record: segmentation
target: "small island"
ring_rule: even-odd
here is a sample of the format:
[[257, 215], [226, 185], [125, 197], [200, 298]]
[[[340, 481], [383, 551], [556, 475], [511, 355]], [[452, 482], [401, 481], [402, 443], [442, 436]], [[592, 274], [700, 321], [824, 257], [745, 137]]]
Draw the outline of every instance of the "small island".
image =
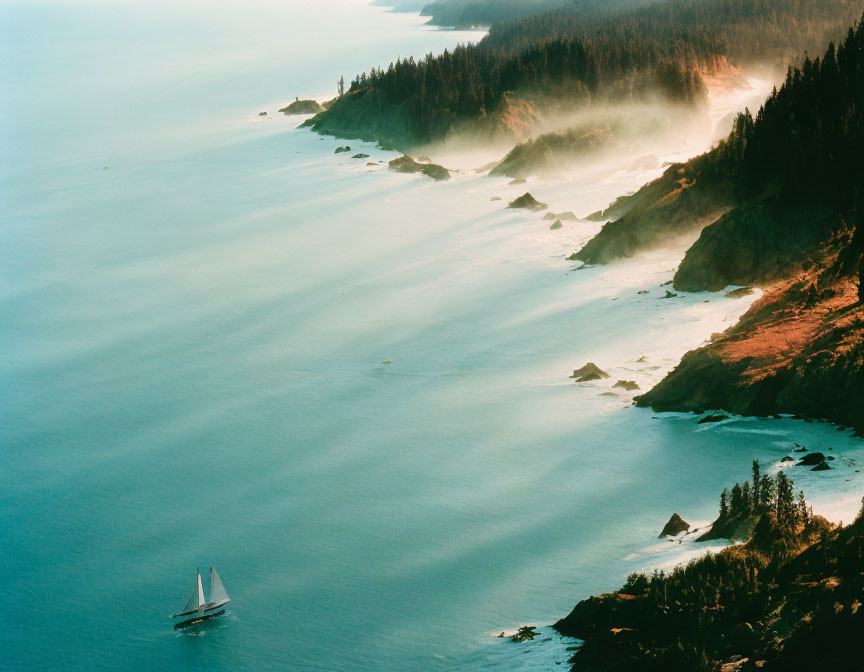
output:
[[293, 102], [278, 111], [286, 115], [297, 115], [316, 114], [322, 111], [323, 107], [316, 101], [311, 99], [301, 100], [297, 96]]

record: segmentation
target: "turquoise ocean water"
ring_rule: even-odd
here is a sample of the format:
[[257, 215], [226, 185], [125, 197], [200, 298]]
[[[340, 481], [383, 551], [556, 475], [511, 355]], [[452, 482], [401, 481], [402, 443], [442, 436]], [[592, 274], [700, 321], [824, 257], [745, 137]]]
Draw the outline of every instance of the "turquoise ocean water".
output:
[[[504, 210], [489, 198], [518, 196], [517, 187], [464, 170], [447, 184], [396, 174], [332, 152], [342, 142], [309, 133], [275, 112], [296, 95], [328, 96], [338, 78], [396, 57], [440, 51], [479, 34], [428, 29], [420, 19], [349, 0], [323, 2], [36, 2], [0, 2], [3, 113], [0, 128], [0, 442], [0, 669], [363, 670], [552, 669], [567, 656], [561, 641], [512, 644], [489, 635], [526, 623], [549, 624], [591, 592], [615, 588], [633, 569], [670, 565], [705, 549], [657, 541], [656, 534], [673, 510], [699, 523], [711, 519], [721, 487], [746, 476], [754, 456], [773, 466], [797, 442], [836, 453], [838, 470], [794, 476], [824, 512], [848, 519], [860, 490], [861, 443], [827, 425], [789, 420], [737, 420], [710, 426], [629, 407], [629, 395], [601, 396], [619, 378], [655, 383], [687, 350], [737, 319], [747, 302], [708, 294], [661, 300], [680, 250], [604, 269], [574, 271], [564, 257], [597, 229], [583, 221], [553, 232], [536, 216]], [[658, 173], [601, 166], [566, 182], [530, 185], [552, 208], [586, 214]], [[189, 598], [196, 566], [217, 565], [232, 602], [227, 616], [194, 633], [176, 634], [167, 617]], [[610, 381], [576, 386], [566, 376], [590, 359], [614, 374]], [[380, 161], [396, 156], [364, 143], [350, 143]]]

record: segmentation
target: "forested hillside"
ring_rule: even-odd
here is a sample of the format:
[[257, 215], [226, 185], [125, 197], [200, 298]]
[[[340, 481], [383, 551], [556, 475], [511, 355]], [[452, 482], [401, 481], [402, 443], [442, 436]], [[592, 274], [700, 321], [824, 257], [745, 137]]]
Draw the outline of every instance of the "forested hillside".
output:
[[826, 419], [864, 432], [864, 397], [858, 392], [864, 384], [864, 171], [860, 159], [864, 144], [864, 23], [858, 23], [836, 48], [832, 43], [823, 55], [790, 69], [781, 88], [775, 91], [755, 117], [748, 112], [740, 116], [731, 135], [710, 153], [669, 169], [663, 177], [615, 205], [616, 216], [575, 258], [598, 263], [669, 243], [673, 238], [704, 228], [675, 273], [674, 288], [686, 291], [718, 290], [730, 285], [762, 285], [767, 292], [738, 323], [707, 345], [686, 355], [676, 369], [636, 402], [660, 410], [693, 411], [722, 408], [739, 414], [760, 415], [783, 413]]
[[327, 110], [309, 121], [316, 131], [342, 136], [378, 140], [404, 148], [439, 140], [451, 133], [471, 131], [488, 135], [503, 131], [521, 139], [530, 134], [532, 121], [548, 109], [573, 110], [596, 102], [641, 99], [649, 94], [674, 103], [699, 103], [706, 92], [699, 73], [710, 71], [727, 57], [736, 63], [785, 61], [807, 49], [821, 48], [829, 39], [840, 35], [861, 10], [856, 1], [844, 0], [805, 1], [801, 0], [662, 0], [644, 7], [599, 8], [599, 2], [585, 2], [565, 10], [494, 24], [482, 42], [418, 60], [398, 60], [385, 69], [374, 69], [355, 78], [346, 92]]
[[760, 474], [754, 462], [754, 484], [734, 487], [731, 500], [722, 493], [720, 514], [714, 526], [724, 526], [730, 518], [740, 519], [753, 534], [748, 542], [693, 561], [667, 575], [657, 570], [652, 577], [632, 573], [620, 591], [583, 600], [554, 627], [564, 634], [587, 640], [571, 659], [572, 669], [617, 672], [674, 672], [775, 670], [784, 672], [819, 669], [843, 672], [860, 669], [860, 633], [864, 623], [864, 574], [860, 571], [864, 550], [864, 518], [860, 514], [853, 524], [838, 528], [812, 513], [801, 492], [795, 497], [792, 482], [782, 470], [775, 478]]

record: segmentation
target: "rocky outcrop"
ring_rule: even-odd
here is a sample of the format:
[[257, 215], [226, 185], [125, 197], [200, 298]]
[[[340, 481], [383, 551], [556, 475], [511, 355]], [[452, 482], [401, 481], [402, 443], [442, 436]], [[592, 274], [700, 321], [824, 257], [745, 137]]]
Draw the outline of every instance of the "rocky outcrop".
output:
[[632, 391], [640, 389], [639, 385], [635, 381], [623, 380], [618, 380], [613, 386], [613, 388], [621, 388], [627, 391]]
[[864, 361], [864, 305], [858, 302], [857, 285], [847, 271], [848, 261], [844, 252], [824, 248], [821, 253], [824, 265], [800, 272], [790, 279], [774, 283], [735, 326], [704, 347], [687, 353], [677, 367], [649, 392], [636, 398], [637, 405], [649, 406], [658, 411], [683, 411], [702, 412], [712, 409], [722, 409], [736, 414], [764, 416], [782, 413], [829, 420], [864, 433]]
[[751, 541], [693, 561], [668, 575], [631, 575], [619, 591], [585, 599], [552, 627], [564, 635], [585, 640], [571, 658], [572, 670], [619, 672], [722, 670], [761, 670], [768, 672], [823, 669], [856, 670], [864, 620], [859, 555], [864, 547], [864, 526], [860, 517], [851, 525], [837, 529], [818, 516], [792, 530], [781, 528], [769, 513], [760, 518]]
[[[513, 642], [517, 643], [527, 641], [531, 641], [540, 634], [536, 630], [536, 626], [532, 625], [526, 625], [520, 627], [515, 633], [509, 636], [509, 639]], [[498, 637], [503, 638], [507, 636], [502, 632]]]
[[710, 414], [703, 417], [698, 420], [698, 424], [714, 423], [723, 421], [728, 419], [728, 416], [721, 414]]
[[573, 221], [578, 221], [578, 217], [571, 211], [566, 211], [558, 213], [549, 212], [544, 215], [544, 220], [550, 220]]
[[528, 192], [509, 203], [507, 207], [509, 209], [527, 209], [533, 212], [545, 209], [549, 206], [538, 201]]
[[562, 223], [560, 219], [556, 219], [554, 223], [549, 226], [550, 230], [557, 230], [562, 228]]
[[816, 466], [825, 461], [825, 456], [820, 452], [812, 452], [804, 456], [797, 464], [801, 466]]
[[320, 112], [323, 108], [317, 101], [309, 99], [305, 100], [301, 100], [295, 97], [295, 101], [278, 111], [286, 115], [313, 114]]
[[[618, 199], [600, 216], [614, 218], [606, 223], [598, 234], [569, 258], [590, 264], [607, 263], [685, 239], [690, 242], [701, 229], [716, 220], [738, 202], [730, 186], [702, 176], [703, 165], [699, 159], [687, 164], [673, 164], [661, 177], [642, 188], [636, 194]], [[596, 220], [599, 215], [595, 214], [588, 217]]]
[[610, 377], [609, 374], [604, 371], [592, 362], [588, 362], [587, 364], [580, 368], [573, 371], [572, 375], [569, 377], [576, 380], [576, 382], [583, 382], [601, 379]]
[[663, 528], [657, 538], [662, 538], [668, 536], [676, 536], [690, 529], [690, 524], [683, 520], [677, 513], [673, 513], [669, 520]]
[[440, 165], [429, 163], [420, 163], [408, 156], [402, 156], [389, 162], [389, 168], [397, 172], [406, 173], [421, 173], [437, 181], [450, 180], [450, 174], [448, 170]]
[[612, 133], [607, 129], [592, 130], [587, 132], [583, 129], [572, 129], [564, 132], [548, 133], [516, 145], [490, 172], [491, 176], [507, 176], [517, 178], [525, 178], [533, 175], [553, 173], [573, 167], [579, 160], [596, 155], [599, 151], [612, 146]]
[[763, 285], [788, 276], [804, 266], [821, 242], [828, 239], [836, 218], [827, 208], [784, 208], [778, 198], [773, 197], [748, 205], [733, 209], [702, 230], [699, 238], [687, 252], [674, 278], [674, 288], [685, 291], [718, 291], [729, 285]]

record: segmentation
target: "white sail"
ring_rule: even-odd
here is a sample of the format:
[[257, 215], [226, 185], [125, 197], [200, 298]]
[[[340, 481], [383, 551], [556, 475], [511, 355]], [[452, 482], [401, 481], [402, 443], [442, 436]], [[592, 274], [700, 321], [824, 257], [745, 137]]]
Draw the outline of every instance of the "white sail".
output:
[[214, 567], [210, 566], [210, 604], [212, 604], [228, 602], [230, 598], [228, 597], [220, 578]]
[[205, 604], [203, 588], [200, 570], [197, 571], [196, 585], [192, 595], [181, 613], [193, 611]]
[[198, 605], [199, 607], [205, 604], [204, 596], [204, 592], [200, 573], [200, 569], [196, 569], [197, 575], [197, 593]]

